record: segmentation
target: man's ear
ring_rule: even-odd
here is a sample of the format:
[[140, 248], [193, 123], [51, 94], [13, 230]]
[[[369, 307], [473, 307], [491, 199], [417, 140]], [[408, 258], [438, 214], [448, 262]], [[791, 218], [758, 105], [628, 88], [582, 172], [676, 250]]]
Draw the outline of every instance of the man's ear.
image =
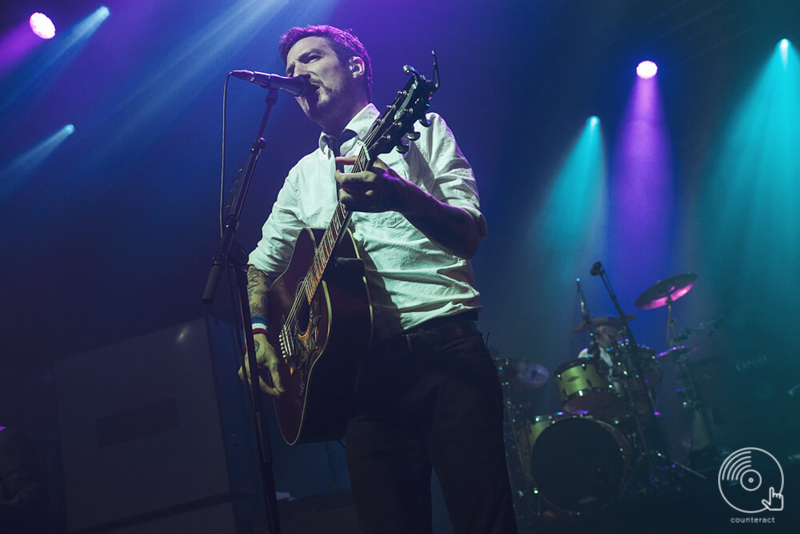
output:
[[354, 78], [358, 77], [363, 75], [365, 70], [364, 61], [361, 57], [353, 56], [348, 61], [350, 70]]

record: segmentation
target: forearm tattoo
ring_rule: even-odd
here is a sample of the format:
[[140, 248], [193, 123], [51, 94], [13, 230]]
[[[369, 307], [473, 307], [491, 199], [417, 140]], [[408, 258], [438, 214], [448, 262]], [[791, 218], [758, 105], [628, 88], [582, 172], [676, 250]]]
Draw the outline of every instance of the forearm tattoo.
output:
[[255, 267], [250, 266], [247, 274], [248, 278], [247, 293], [251, 316], [256, 316], [267, 317], [267, 299], [268, 291], [266, 286], [264, 274]]

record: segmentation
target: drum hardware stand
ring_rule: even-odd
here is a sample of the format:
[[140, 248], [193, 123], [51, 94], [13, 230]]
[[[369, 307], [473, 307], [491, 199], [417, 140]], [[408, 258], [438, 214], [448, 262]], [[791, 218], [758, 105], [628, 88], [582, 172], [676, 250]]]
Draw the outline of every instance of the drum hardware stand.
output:
[[[531, 491], [527, 490], [530, 485], [522, 461], [523, 452], [517, 440], [518, 428], [518, 419], [522, 419], [523, 415], [519, 406], [512, 400], [513, 390], [511, 382], [512, 376], [507, 369], [500, 367], [498, 371], [504, 400], [504, 440], [506, 444], [506, 458], [510, 474], [510, 481], [512, 485], [512, 489], [517, 495], [515, 506], [519, 520], [524, 521], [530, 519], [538, 523], [541, 518], [541, 496], [534, 486]], [[503, 365], [510, 365], [509, 361], [500, 360]], [[530, 512], [533, 517], [527, 517]]]
[[[694, 373], [690, 368], [687, 355], [695, 349], [687, 349], [677, 344], [688, 339], [693, 329], [686, 328], [682, 333], [678, 331], [672, 311], [674, 301], [670, 292], [666, 297], [666, 303], [668, 311], [667, 328], [667, 343], [678, 372], [686, 399], [682, 401], [682, 406], [692, 412], [692, 436], [694, 440], [694, 421], [698, 419], [703, 426], [708, 442], [707, 448], [713, 449], [718, 457], [719, 450], [712, 421], [709, 419], [707, 411], [699, 395]], [[704, 479], [708, 478], [682, 464], [677, 464], [682, 468]]]
[[[686, 398], [682, 402], [682, 406], [692, 412], [692, 441], [694, 446], [694, 439], [695, 435], [694, 423], [698, 418], [704, 429], [708, 442], [706, 448], [714, 451], [714, 457], [715, 465], [720, 460], [719, 455], [719, 447], [715, 433], [713, 423], [709, 417], [705, 406], [698, 394], [698, 389], [693, 371], [690, 369], [688, 360], [687, 353], [683, 352], [673, 358], [677, 368], [681, 383], [683, 384], [683, 392]], [[694, 450], [693, 446], [689, 451]]]
[[677, 344], [689, 339], [693, 329], [689, 328], [686, 328], [679, 332], [677, 328], [677, 324], [672, 313], [672, 307], [675, 301], [672, 299], [671, 295], [667, 295], [666, 305], [668, 310], [667, 329], [667, 339], [666, 337], [667, 345], [671, 351], [677, 347], [681, 347]]
[[[524, 451], [517, 439], [519, 410], [510, 399], [505, 401], [506, 413], [506, 420], [504, 434], [506, 445], [506, 455], [513, 490], [516, 494], [516, 501], [514, 505], [520, 526], [528, 522], [537, 525], [541, 522], [543, 514], [542, 496], [535, 485], [531, 482], [524, 468], [522, 457], [527, 452], [529, 456], [531, 451]], [[507, 383], [503, 383], [504, 394], [508, 394], [510, 388]]]
[[673, 344], [673, 334], [675, 334], [677, 340], [677, 328], [676, 324], [672, 315], [672, 308], [674, 301], [671, 296], [672, 295], [667, 295], [667, 310], [668, 310], [666, 338], [668, 347], [672, 348]]

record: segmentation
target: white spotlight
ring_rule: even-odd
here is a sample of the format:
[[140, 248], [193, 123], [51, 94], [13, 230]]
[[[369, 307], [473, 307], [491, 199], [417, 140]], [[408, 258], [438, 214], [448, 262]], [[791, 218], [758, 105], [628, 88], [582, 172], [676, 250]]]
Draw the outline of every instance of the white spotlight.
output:
[[637, 74], [640, 78], [644, 79], [648, 79], [653, 78], [656, 74], [658, 70], [657, 66], [654, 62], [649, 60], [644, 61], [640, 62], [636, 69]]
[[56, 29], [54, 24], [51, 19], [44, 14], [39, 12], [36, 12], [29, 17], [29, 23], [32, 30], [37, 36], [43, 39], [52, 39], [56, 34]]

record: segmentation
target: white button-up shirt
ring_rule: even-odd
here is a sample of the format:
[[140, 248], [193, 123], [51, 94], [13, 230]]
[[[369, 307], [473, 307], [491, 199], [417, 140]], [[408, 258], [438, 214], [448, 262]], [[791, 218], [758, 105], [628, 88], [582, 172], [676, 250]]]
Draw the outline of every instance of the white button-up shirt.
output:
[[[427, 320], [480, 308], [470, 263], [427, 238], [399, 212], [388, 211], [379, 213], [352, 212], [351, 229], [363, 260], [374, 312], [376, 339], [382, 339], [413, 327]], [[301, 159], [290, 171], [262, 231], [262, 237], [248, 261], [266, 274], [269, 285], [287, 268], [298, 234], [303, 227], [324, 228], [328, 226], [337, 202], [334, 155], [330, 146], [332, 138], [322, 133], [318, 149]], [[477, 189], [471, 167], [460, 151], [453, 135], [442, 118], [431, 112], [427, 117], [433, 124], [428, 128], [415, 124], [419, 139], [410, 143], [410, 150], [404, 155], [395, 150], [379, 158], [400, 175], [444, 203], [464, 209], [481, 218]], [[379, 114], [371, 103], [355, 116], [345, 129], [356, 133], [356, 137], [344, 142], [340, 152], [344, 155], [358, 154], [368, 130]]]

